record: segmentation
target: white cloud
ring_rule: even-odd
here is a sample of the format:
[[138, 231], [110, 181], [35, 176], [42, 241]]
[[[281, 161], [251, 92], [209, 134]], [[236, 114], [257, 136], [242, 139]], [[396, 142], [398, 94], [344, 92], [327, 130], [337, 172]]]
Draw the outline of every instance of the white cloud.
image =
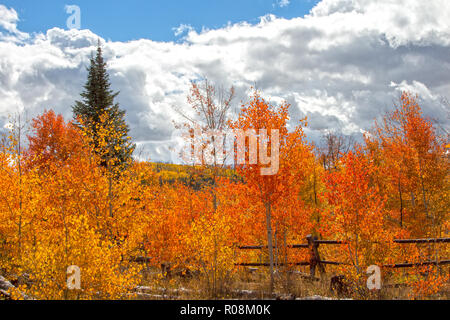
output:
[[406, 91], [419, 96], [420, 98], [428, 100], [433, 100], [437, 101], [439, 98], [439, 96], [433, 94], [426, 85], [418, 81], [413, 80], [412, 83], [408, 83], [408, 82], [404, 80], [399, 85], [394, 82], [391, 83], [391, 87], [395, 88], [398, 92], [402, 92]]
[[431, 44], [448, 45], [450, 40], [449, 36], [450, 34], [450, 6], [447, 0], [420, 1], [410, 0], [323, 0], [312, 10], [311, 15], [312, 20], [317, 22], [322, 21], [326, 23], [321, 25], [330, 31], [330, 24], [335, 24], [335, 29], [338, 31], [355, 29], [355, 31], [364, 32], [375, 32], [380, 35], [384, 35], [391, 46], [396, 47], [412, 43], [425, 46]]
[[[126, 111], [133, 138], [155, 160], [169, 160], [167, 143], [172, 131], [172, 121], [176, 116], [172, 106], [187, 107], [186, 96], [191, 80], [206, 76], [226, 87], [234, 84], [237, 91], [236, 106], [243, 100], [253, 84], [274, 101], [285, 99], [291, 104], [292, 121], [308, 115], [310, 127], [307, 131], [310, 137], [317, 137], [323, 129], [337, 128], [347, 133], [357, 133], [369, 129], [374, 119], [390, 108], [401, 90], [411, 90], [421, 95], [425, 114], [437, 119], [444, 126], [448, 126], [447, 111], [439, 102], [440, 97], [450, 92], [450, 21], [450, 3], [446, 1], [384, 0], [323, 0], [306, 16], [288, 20], [269, 15], [264, 17], [255, 26], [245, 22], [228, 25], [220, 29], [197, 32], [186, 25], [173, 30], [181, 35], [187, 31], [183, 42], [157, 42], [145, 39], [127, 42], [104, 42], [104, 51], [109, 67], [113, 89], [120, 91], [118, 101]], [[4, 126], [7, 114], [12, 113], [22, 106], [33, 116], [46, 108], [52, 108], [70, 118], [72, 103], [78, 98], [86, 77], [86, 67], [97, 43], [98, 36], [88, 30], [64, 30], [55, 28], [24, 40], [16, 27], [17, 15], [13, 9], [6, 9], [11, 18], [1, 18], [0, 27], [8, 26], [9, 38], [0, 38], [0, 129]]]
[[290, 0], [278, 0], [276, 4], [278, 5], [276, 6], [282, 7], [280, 8], [286, 7], [290, 4]]
[[29, 38], [28, 34], [21, 32], [17, 29], [17, 23], [19, 19], [17, 12], [13, 8], [9, 9], [5, 6], [0, 4], [0, 27], [6, 31], [7, 34], [0, 32], [0, 40], [7, 40], [11, 41], [18, 40], [23, 40]]
[[191, 31], [193, 31], [193, 27], [191, 25], [187, 24], [180, 24], [178, 27], [174, 28], [171, 29], [174, 31], [174, 36], [179, 36], [186, 32], [189, 33]]

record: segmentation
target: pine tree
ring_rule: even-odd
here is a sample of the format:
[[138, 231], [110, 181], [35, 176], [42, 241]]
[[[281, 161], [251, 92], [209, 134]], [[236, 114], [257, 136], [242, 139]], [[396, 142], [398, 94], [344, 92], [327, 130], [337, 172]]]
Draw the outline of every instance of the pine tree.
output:
[[[96, 56], [91, 58], [87, 81], [81, 94], [82, 100], [76, 102], [73, 108], [73, 114], [79, 126], [91, 135], [95, 150], [97, 150], [102, 159], [102, 165], [106, 167], [114, 166], [116, 168], [122, 168], [128, 164], [135, 147], [135, 144], [130, 143], [128, 135], [129, 129], [125, 121], [125, 111], [119, 108], [119, 104], [114, 102], [119, 92], [112, 92], [106, 63], [103, 58], [102, 49], [99, 42]], [[106, 138], [100, 135], [105, 132], [110, 132]]]

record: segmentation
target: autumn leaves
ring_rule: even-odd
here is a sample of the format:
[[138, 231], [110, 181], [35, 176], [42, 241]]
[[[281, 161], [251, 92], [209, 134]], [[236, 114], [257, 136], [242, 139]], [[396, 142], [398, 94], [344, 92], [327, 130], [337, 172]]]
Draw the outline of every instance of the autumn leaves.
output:
[[[448, 256], [448, 249], [431, 246], [425, 248], [392, 246], [392, 238], [447, 236], [449, 230], [448, 207], [448, 157], [445, 152], [446, 139], [442, 138], [431, 122], [423, 117], [416, 97], [404, 93], [394, 112], [387, 114], [359, 144], [329, 161], [312, 145], [307, 142], [304, 131], [306, 119], [288, 131], [289, 109], [288, 104], [274, 105], [255, 92], [244, 105], [237, 119], [228, 123], [232, 129], [279, 130], [279, 169], [277, 175], [260, 175], [261, 164], [237, 164], [232, 176], [232, 168], [207, 166], [179, 166], [173, 173], [173, 179], [163, 179], [156, 164], [135, 160], [111, 177], [102, 162], [105, 158], [96, 149], [115, 134], [105, 129], [97, 131], [98, 145], [91, 142], [89, 132], [64, 121], [62, 117], [48, 111], [33, 120], [27, 148], [23, 145], [24, 135], [20, 126], [14, 126], [0, 146], [0, 266], [4, 276], [29, 274], [29, 280], [19, 290], [37, 298], [56, 299], [129, 298], [133, 288], [141, 282], [140, 266], [133, 262], [133, 256], [147, 256], [154, 267], [169, 263], [175, 268], [198, 270], [208, 286], [211, 297], [220, 296], [237, 270], [233, 265], [244, 258], [235, 247], [240, 245], [269, 244], [268, 262], [273, 266], [275, 258], [291, 262], [304, 260], [301, 252], [284, 248], [286, 244], [299, 243], [309, 234], [328, 239], [345, 240], [346, 244], [326, 252], [330, 259], [349, 264], [332, 270], [360, 280], [368, 265], [401, 261], [412, 262], [422, 257]], [[417, 294], [430, 294], [446, 283], [445, 276], [433, 269], [428, 282], [423, 280], [418, 269], [412, 272]], [[66, 287], [66, 268], [71, 265], [79, 266], [82, 273], [81, 290], [68, 291]], [[268, 134], [268, 155], [273, 146]], [[403, 275], [393, 272], [393, 276], [400, 280]], [[272, 285], [275, 289], [276, 278], [272, 276]]]

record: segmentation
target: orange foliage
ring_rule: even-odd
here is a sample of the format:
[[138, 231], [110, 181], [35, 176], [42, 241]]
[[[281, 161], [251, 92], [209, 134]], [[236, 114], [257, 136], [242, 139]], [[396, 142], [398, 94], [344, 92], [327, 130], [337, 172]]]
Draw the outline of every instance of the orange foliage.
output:
[[[448, 142], [437, 134], [431, 122], [422, 116], [417, 98], [404, 92], [397, 108], [385, 117], [353, 152], [337, 155], [333, 165], [325, 170], [305, 136], [306, 119], [289, 131], [289, 105], [285, 102], [276, 108], [255, 92], [248, 103], [244, 105], [237, 120], [229, 124], [233, 129], [252, 130], [266, 129], [267, 156], [279, 151], [279, 165], [273, 174], [263, 175], [261, 170], [271, 166], [261, 162], [249, 164], [249, 148], [245, 150], [245, 164], [238, 164], [237, 168], [181, 167], [166, 165], [179, 178], [166, 179], [153, 163], [136, 161], [119, 170], [111, 171], [114, 161], [96, 150], [116, 135], [105, 126], [98, 133], [98, 140], [92, 143], [89, 132], [84, 132], [50, 110], [33, 120], [28, 148], [23, 151], [19, 128], [15, 126], [0, 146], [0, 268], [7, 275], [28, 275], [30, 283], [19, 290], [33, 297], [45, 299], [112, 299], [133, 297], [133, 290], [141, 281], [140, 267], [134, 261], [135, 256], [148, 256], [152, 266], [159, 267], [163, 264], [200, 271], [215, 290], [217, 281], [223, 284], [236, 272], [235, 263], [255, 259], [257, 254], [237, 250], [238, 245], [268, 245], [273, 247], [272, 257], [281, 262], [295, 262], [309, 259], [307, 250], [288, 250], [284, 245], [305, 242], [306, 235], [312, 234], [321, 238], [346, 241], [345, 245], [322, 249], [328, 259], [350, 264], [331, 270], [344, 273], [356, 281], [362, 280], [367, 266], [428, 260], [449, 256], [449, 247], [393, 244], [393, 238], [448, 236], [449, 223]], [[434, 294], [450, 281], [443, 268], [438, 272], [434, 265], [427, 268], [413, 268], [406, 273], [408, 280], [397, 270], [383, 273], [413, 286], [412, 299]], [[66, 270], [71, 264], [81, 267], [82, 289], [71, 291], [66, 288]], [[203, 97], [193, 85], [195, 102], [201, 103]], [[272, 130], [279, 130], [279, 143], [271, 139]], [[14, 291], [13, 296], [20, 299], [21, 295]], [[258, 151], [265, 146], [258, 142]]]

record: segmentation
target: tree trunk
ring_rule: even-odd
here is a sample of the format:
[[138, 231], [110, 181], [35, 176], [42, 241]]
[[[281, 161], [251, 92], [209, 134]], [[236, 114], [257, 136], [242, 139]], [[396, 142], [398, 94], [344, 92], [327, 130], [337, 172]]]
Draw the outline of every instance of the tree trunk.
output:
[[398, 184], [399, 193], [400, 203], [400, 227], [403, 228], [403, 205], [402, 192], [400, 179], [399, 177]]
[[271, 216], [271, 205], [270, 201], [265, 202], [266, 212], [266, 224], [267, 228], [268, 244], [269, 257], [270, 265], [270, 294], [272, 294], [274, 289], [274, 267], [273, 250], [272, 237]]
[[109, 185], [109, 214], [112, 219], [114, 217], [113, 210], [113, 205], [112, 200], [113, 202], [112, 185], [112, 178], [110, 175], [108, 179]]
[[426, 217], [430, 219], [428, 207], [428, 203], [426, 197], [426, 193], [423, 176], [422, 163], [421, 159], [419, 157], [419, 171], [421, 183], [423, 199], [423, 203], [425, 208]]

